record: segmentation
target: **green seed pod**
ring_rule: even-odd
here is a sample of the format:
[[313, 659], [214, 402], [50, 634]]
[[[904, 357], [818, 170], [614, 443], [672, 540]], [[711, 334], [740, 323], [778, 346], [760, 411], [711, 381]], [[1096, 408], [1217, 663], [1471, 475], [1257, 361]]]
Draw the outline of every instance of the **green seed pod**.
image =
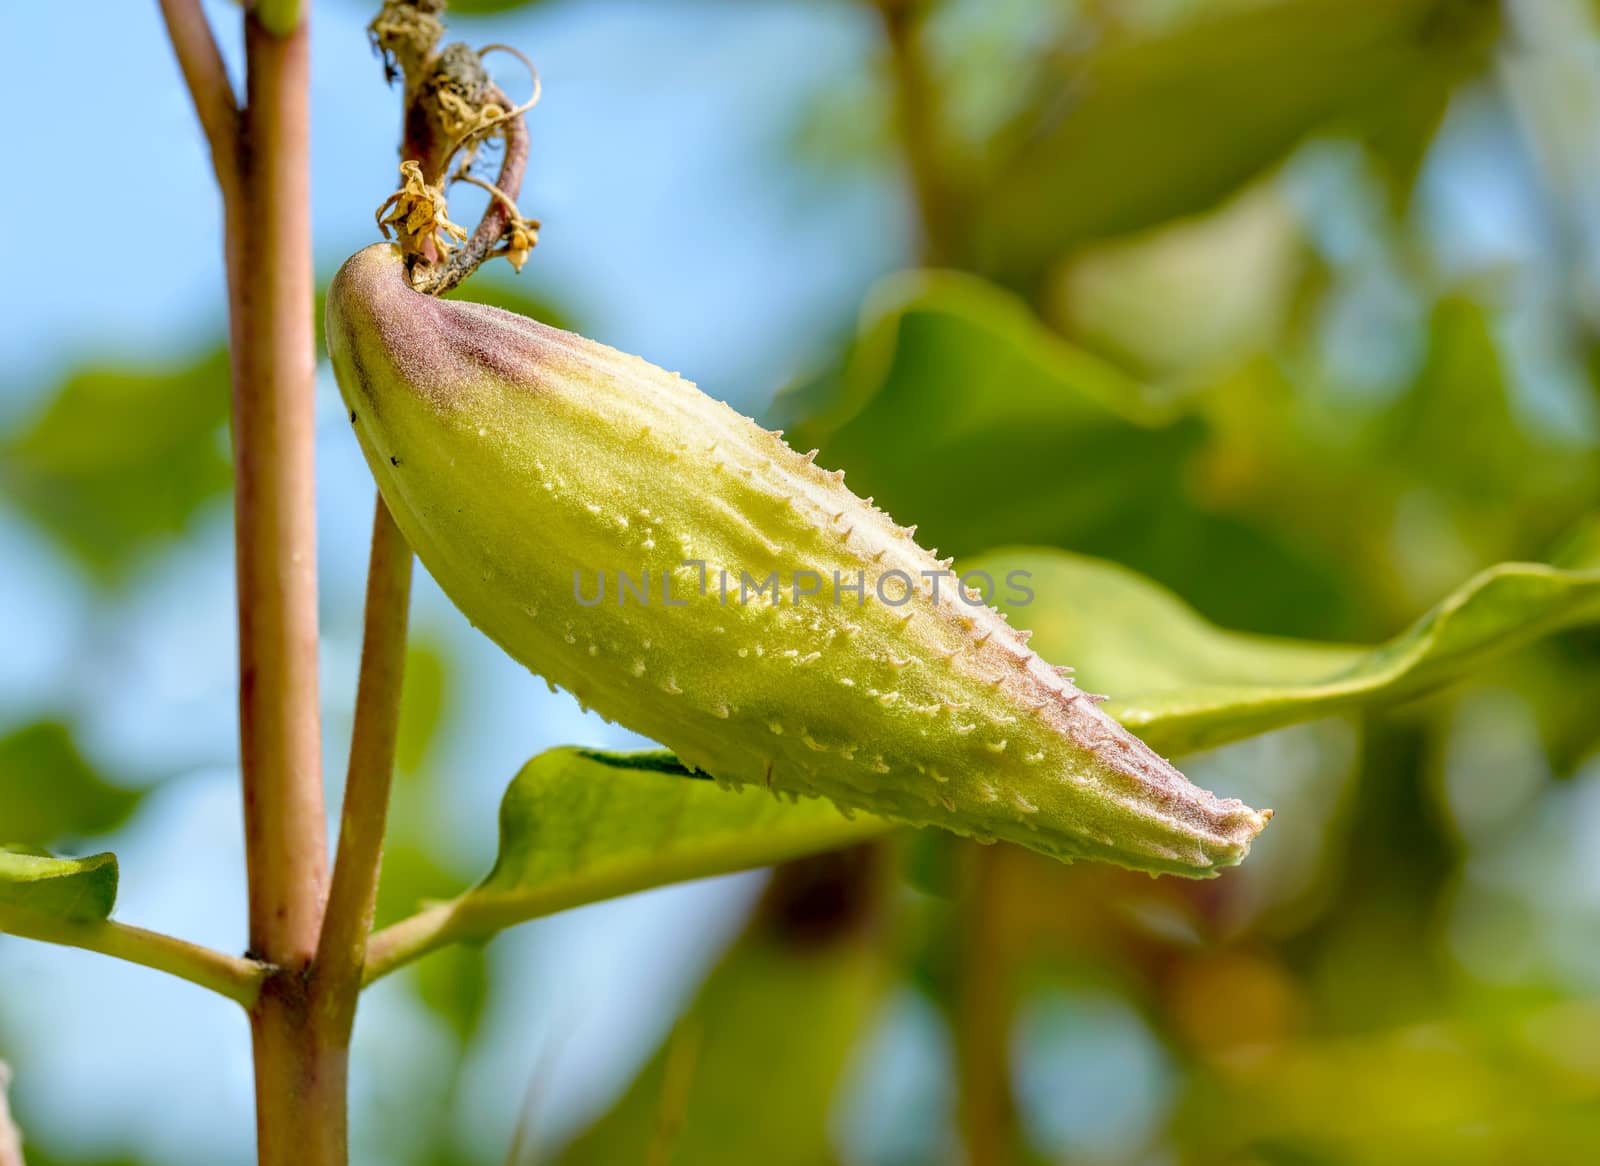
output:
[[1270, 814], [1200, 791], [1025, 645], [1027, 637], [961, 587], [950, 570], [841, 479], [675, 374], [586, 339], [492, 307], [433, 299], [410, 288], [399, 251], [381, 244], [356, 253], [337, 274], [327, 300], [327, 333], [335, 372], [367, 459], [398, 524], [440, 586], [470, 619], [517, 660], [603, 714], [662, 743], [725, 784], [756, 785], [988, 840], [1005, 839], [1063, 859], [1093, 857], [1148, 871], [1203, 875], [1241, 860]]

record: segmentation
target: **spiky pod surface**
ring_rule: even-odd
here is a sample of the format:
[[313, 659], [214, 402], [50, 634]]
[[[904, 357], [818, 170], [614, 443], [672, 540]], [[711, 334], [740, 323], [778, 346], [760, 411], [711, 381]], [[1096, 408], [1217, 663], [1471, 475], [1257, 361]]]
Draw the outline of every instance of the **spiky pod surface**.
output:
[[[410, 288], [399, 251], [381, 244], [356, 253], [337, 274], [327, 300], [327, 334], [335, 371], [365, 456], [400, 527], [436, 581], [472, 622], [524, 665], [606, 716], [654, 739], [725, 784], [756, 785], [988, 840], [1005, 839], [1062, 859], [1096, 858], [1147, 871], [1204, 876], [1241, 860], [1269, 815], [1201, 790], [1105, 714], [992, 609], [957, 594], [954, 576], [943, 576], [937, 603], [929, 593], [943, 564], [833, 473], [677, 375], [582, 337], [489, 306], [433, 299]], [[761, 582], [778, 573], [780, 600], [737, 590], [743, 576]], [[904, 577], [919, 585], [904, 603]]]

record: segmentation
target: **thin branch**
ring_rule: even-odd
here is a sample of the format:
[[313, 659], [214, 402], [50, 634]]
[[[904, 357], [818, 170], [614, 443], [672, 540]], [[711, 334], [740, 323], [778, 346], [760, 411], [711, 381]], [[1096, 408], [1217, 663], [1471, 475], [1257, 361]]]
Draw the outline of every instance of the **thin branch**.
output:
[[432, 952], [452, 943], [465, 932], [460, 910], [463, 900], [452, 900], [431, 906], [374, 934], [369, 940], [362, 984], [368, 985]]
[[925, 49], [924, 28], [927, 0], [877, 0], [884, 24], [895, 94], [895, 112], [910, 183], [922, 232], [922, 262], [933, 266], [956, 263], [961, 249], [961, 199], [953, 184], [942, 128], [942, 104], [938, 82], [933, 75]]
[[376, 502], [368, 575], [363, 646], [343, 813], [331, 890], [311, 980], [312, 1016], [330, 1043], [348, 1043], [375, 907], [399, 725], [413, 559], [412, 552], [380, 496]]
[[171, 41], [199, 120], [211, 149], [214, 172], [225, 195], [238, 187], [241, 118], [234, 91], [227, 75], [223, 59], [199, 0], [159, 0]]
[[267, 965], [248, 959], [232, 956], [170, 936], [115, 921], [76, 923], [38, 915], [8, 912], [0, 916], [0, 931], [15, 936], [90, 951], [163, 972], [203, 987], [235, 1001], [247, 1009], [254, 1006], [262, 984], [270, 970]]

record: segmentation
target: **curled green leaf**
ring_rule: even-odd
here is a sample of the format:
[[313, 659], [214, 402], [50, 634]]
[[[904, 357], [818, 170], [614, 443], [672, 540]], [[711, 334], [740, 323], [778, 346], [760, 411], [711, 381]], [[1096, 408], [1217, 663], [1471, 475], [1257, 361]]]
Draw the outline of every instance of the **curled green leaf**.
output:
[[1212, 626], [1169, 591], [1120, 566], [1053, 549], [998, 550], [973, 561], [973, 566], [1030, 571], [1037, 601], [1025, 609], [1044, 651], [1063, 653], [1078, 661], [1083, 682], [1119, 693], [1105, 708], [1154, 747], [1174, 755], [1208, 748], [1362, 704], [1407, 699], [1472, 674], [1493, 656], [1570, 626], [1600, 621], [1600, 570], [1568, 570], [1532, 563], [1501, 563], [1467, 581], [1394, 639], [1370, 648], [1246, 635]]
[[484, 882], [460, 898], [431, 908], [375, 936], [368, 962], [369, 980], [448, 942], [484, 938], [513, 925], [571, 907], [667, 884], [765, 866], [863, 841], [889, 830], [891, 823], [863, 814], [849, 820], [826, 801], [779, 799], [761, 791], [730, 792], [692, 774], [669, 753], [656, 751], [620, 755], [564, 746], [532, 758], [511, 783], [501, 805], [499, 858]]
[[0, 929], [4, 928], [7, 914], [22, 913], [33, 917], [76, 923], [101, 921], [109, 917], [115, 902], [118, 882], [117, 860], [113, 854], [104, 853], [80, 859], [64, 859], [18, 850], [0, 848]]

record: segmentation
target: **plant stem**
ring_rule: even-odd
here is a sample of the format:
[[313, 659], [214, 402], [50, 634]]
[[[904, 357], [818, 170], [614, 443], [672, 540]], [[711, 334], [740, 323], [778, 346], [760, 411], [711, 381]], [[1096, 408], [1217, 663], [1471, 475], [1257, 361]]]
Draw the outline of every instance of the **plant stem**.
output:
[[967, 1166], [1004, 1166], [1015, 1161], [1015, 1134], [1009, 1054], [1015, 990], [1014, 973], [1016, 961], [1008, 908], [1012, 895], [1027, 896], [1027, 888], [1007, 878], [1018, 856], [1007, 846], [963, 846], [969, 864], [969, 878], [960, 903], [962, 954], [956, 1023], [957, 1067], [960, 1123], [965, 1144]]
[[[245, 11], [247, 101], [238, 112], [221, 58], [198, 0], [161, 0], [171, 39], [211, 149], [224, 206], [232, 373], [241, 751], [251, 952], [268, 968], [251, 1008], [256, 1077], [258, 1156], [263, 1165], [337, 1166], [345, 1161], [344, 1072], [331, 1072], [306, 1023], [305, 972], [316, 950], [324, 906], [326, 847], [320, 756], [315, 540], [313, 291], [309, 194], [309, 31], [297, 0], [276, 0]], [[130, 950], [150, 953], [149, 940], [140, 939]], [[119, 944], [128, 949], [130, 934], [113, 930]]]
[[46, 916], [0, 913], [0, 931], [16, 936], [91, 951], [173, 975], [218, 993], [250, 1010], [270, 969], [262, 963], [229, 955], [167, 935], [113, 921], [81, 923]]
[[169, 36], [212, 154], [214, 171], [226, 199], [237, 186], [240, 138], [240, 116], [236, 99], [219, 50], [198, 0], [160, 0]]
[[380, 495], [376, 501], [367, 586], [364, 637], [346, 788], [333, 880], [311, 981], [312, 1022], [330, 1045], [348, 1048], [374, 914], [399, 724], [413, 555]]
[[927, 0], [876, 0], [884, 24], [894, 88], [896, 121], [915, 206], [916, 220], [921, 226], [921, 262], [932, 267], [957, 263], [961, 249], [960, 199], [951, 184], [940, 123], [942, 119], [938, 85], [931, 72], [922, 37]]
[[340, 1054], [320, 1047], [306, 1021], [305, 971], [315, 955], [325, 903], [326, 851], [317, 682], [318, 635], [315, 574], [313, 289], [309, 192], [309, 30], [304, 19], [285, 35], [277, 35], [249, 9], [244, 16], [248, 76], [239, 188], [228, 209], [228, 261], [234, 383], [233, 423], [240, 666], [241, 745], [252, 953], [275, 966], [253, 1013], [259, 1162], [264, 1166], [331, 1166], [345, 1162], [345, 1104]]
[[435, 904], [374, 934], [369, 942], [364, 970], [364, 983], [369, 984], [450, 943], [464, 933], [462, 910], [464, 898]]
[[246, 39], [249, 77], [242, 212], [230, 216], [233, 320], [235, 497], [240, 653], [240, 711], [252, 949], [262, 957], [285, 968], [306, 966], [314, 953], [321, 922], [326, 866], [317, 684], [317, 627], [315, 559], [312, 285], [308, 178], [307, 33], [304, 27], [288, 38], [275, 38], [247, 14]]

